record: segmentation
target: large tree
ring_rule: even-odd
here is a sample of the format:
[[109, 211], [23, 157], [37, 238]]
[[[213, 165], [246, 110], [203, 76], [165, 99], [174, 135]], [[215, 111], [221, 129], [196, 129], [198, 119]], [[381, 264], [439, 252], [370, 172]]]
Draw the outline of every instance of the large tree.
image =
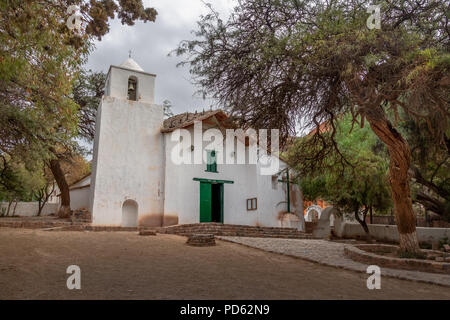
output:
[[[60, 216], [68, 216], [70, 212], [70, 199], [68, 185], [60, 162], [77, 149], [76, 139], [79, 133], [79, 107], [72, 99], [71, 94], [72, 84], [92, 47], [94, 38], [100, 40], [109, 30], [109, 21], [117, 15], [123, 24], [133, 25], [135, 20], [154, 21], [157, 14], [154, 8], [144, 8], [142, 0], [122, 0], [118, 1], [108, 0], [68, 0], [58, 1], [46, 0], [42, 1], [24, 0], [0, 0], [1, 13], [0, 18], [0, 70], [0, 155], [8, 154], [19, 147], [32, 153], [47, 162], [61, 191], [61, 203]], [[75, 19], [72, 12], [68, 10], [71, 5], [76, 5], [80, 8], [78, 15], [83, 23], [80, 29], [69, 29], [67, 22]]]
[[[396, 114], [400, 108], [413, 118], [438, 119], [432, 131], [437, 140], [444, 141], [444, 132], [448, 125], [450, 79], [448, 75], [450, 61], [449, 50], [449, 0], [403, 0], [381, 1], [381, 29], [367, 29], [369, 15], [366, 11], [367, 0], [314, 1], [310, 0], [242, 0], [237, 6], [229, 19], [223, 22], [215, 11], [202, 17], [194, 40], [182, 42], [175, 52], [188, 55], [186, 61], [205, 94], [209, 94], [216, 98], [240, 120], [243, 126], [253, 126], [259, 128], [278, 128], [283, 138], [293, 133], [299, 124], [309, 128], [317, 127], [315, 135], [304, 147], [303, 161], [309, 162], [311, 168], [322, 165], [329, 153], [341, 154], [339, 162], [346, 163], [335, 140], [336, 122], [341, 113], [351, 113], [356, 123], [361, 115], [360, 126], [367, 121], [374, 132], [387, 147], [390, 157], [389, 177], [401, 247], [403, 251], [415, 252], [419, 250], [415, 227], [416, 222], [411, 199], [409, 170], [411, 158], [409, 145], [387, 115], [389, 108]], [[321, 123], [328, 123], [331, 134], [325, 136], [319, 128]]]

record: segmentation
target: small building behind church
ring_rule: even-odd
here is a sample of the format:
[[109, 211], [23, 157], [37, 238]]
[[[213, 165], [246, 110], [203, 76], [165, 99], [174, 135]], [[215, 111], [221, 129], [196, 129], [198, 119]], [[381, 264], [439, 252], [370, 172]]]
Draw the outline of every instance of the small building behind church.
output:
[[[71, 198], [76, 197], [76, 210], [86, 206], [92, 214], [92, 225], [135, 227], [155, 227], [206, 222], [269, 227], [293, 227], [304, 231], [303, 204], [299, 187], [289, 180], [289, 169], [286, 163], [277, 157], [279, 168], [272, 174], [261, 174], [263, 165], [259, 157], [256, 163], [235, 164], [222, 159], [237, 158], [234, 140], [230, 143], [224, 131], [231, 126], [227, 114], [221, 110], [213, 110], [191, 113], [185, 113], [164, 119], [163, 107], [154, 103], [156, 75], [144, 71], [133, 59], [129, 58], [119, 66], [110, 66], [106, 82], [105, 93], [98, 108], [91, 175], [86, 177], [71, 189]], [[200, 145], [194, 142], [198, 133], [194, 130], [200, 125], [203, 134], [211, 129], [224, 133], [223, 150], [208, 150], [209, 143], [200, 136]], [[174, 162], [174, 149], [191, 159], [200, 153], [203, 160], [199, 164]], [[190, 135], [193, 141], [181, 141], [173, 134], [182, 130]], [[250, 148], [248, 142], [244, 142], [246, 157]], [[277, 156], [268, 152], [267, 158], [273, 158]]]

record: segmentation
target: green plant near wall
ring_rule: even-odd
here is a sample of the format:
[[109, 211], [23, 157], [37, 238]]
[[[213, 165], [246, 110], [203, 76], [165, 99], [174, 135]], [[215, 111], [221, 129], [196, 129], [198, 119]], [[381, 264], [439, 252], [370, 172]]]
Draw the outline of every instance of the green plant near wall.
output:
[[448, 244], [449, 246], [450, 244], [450, 239], [447, 237], [445, 237], [439, 240], [439, 247], [440, 249], [444, 247], [444, 245]]

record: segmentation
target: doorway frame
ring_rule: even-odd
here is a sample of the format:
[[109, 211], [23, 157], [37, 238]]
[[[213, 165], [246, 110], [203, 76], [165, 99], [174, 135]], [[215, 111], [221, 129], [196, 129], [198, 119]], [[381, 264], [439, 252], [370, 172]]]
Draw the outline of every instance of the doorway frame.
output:
[[220, 223], [224, 223], [224, 184], [234, 184], [234, 181], [226, 180], [207, 179], [199, 178], [195, 178], [192, 180], [200, 182], [199, 211], [199, 219], [200, 223], [212, 222], [212, 184], [220, 185], [220, 196], [219, 194], [220, 202]]
[[[139, 223], [139, 205], [137, 201], [133, 199], [127, 199], [122, 203], [121, 210], [121, 226], [124, 227], [138, 227]], [[129, 221], [133, 220], [131, 225], [124, 223], [127, 222], [131, 222]], [[131, 214], [133, 215], [133, 219], [129, 219]]]

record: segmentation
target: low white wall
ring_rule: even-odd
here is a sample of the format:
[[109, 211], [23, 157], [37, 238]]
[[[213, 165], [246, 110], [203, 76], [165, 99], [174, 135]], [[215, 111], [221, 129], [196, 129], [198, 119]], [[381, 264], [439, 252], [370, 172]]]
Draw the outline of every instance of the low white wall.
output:
[[[15, 212], [15, 216], [36, 216], [38, 212], [38, 202], [18, 202]], [[47, 215], [56, 213], [59, 207], [59, 203], [47, 203], [42, 210], [41, 215]], [[3, 201], [0, 205], [0, 215], [3, 211], [3, 207], [6, 213], [9, 204]], [[14, 208], [15, 204], [13, 203], [11, 207], [9, 215], [12, 215]]]
[[[398, 231], [396, 225], [380, 225], [372, 224], [368, 225], [370, 233], [372, 237], [379, 240], [383, 240], [393, 242], [399, 242]], [[419, 242], [429, 242], [438, 241], [445, 237], [450, 238], [450, 228], [435, 228], [417, 227], [416, 230]], [[352, 223], [344, 222], [335, 227], [335, 231], [337, 236], [342, 237], [347, 237], [349, 238], [366, 235], [364, 231], [359, 223]]]
[[83, 209], [89, 210], [89, 203], [90, 189], [91, 188], [88, 187], [79, 189], [72, 190], [70, 191], [71, 207], [72, 210], [76, 210]]

